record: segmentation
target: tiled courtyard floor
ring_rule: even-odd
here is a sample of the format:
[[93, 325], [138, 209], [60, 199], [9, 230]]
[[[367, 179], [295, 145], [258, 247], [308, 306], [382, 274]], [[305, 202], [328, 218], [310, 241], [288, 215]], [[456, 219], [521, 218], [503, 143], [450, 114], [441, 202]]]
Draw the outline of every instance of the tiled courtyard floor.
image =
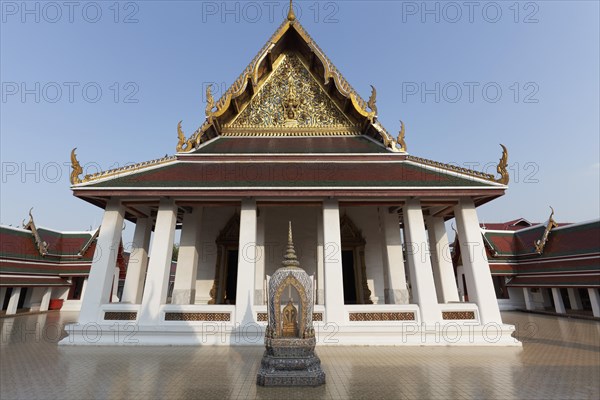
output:
[[317, 388], [261, 388], [254, 384], [263, 349], [259, 347], [57, 347], [58, 334], [57, 327], [76, 318], [74, 313], [54, 313], [0, 319], [2, 338], [0, 346], [0, 399], [77, 399], [100, 398], [145, 399], [185, 398], [194, 399], [263, 398], [284, 399], [305, 398], [309, 399], [330, 398], [374, 399], [411, 398], [425, 399], [500, 398], [545, 399], [600, 399], [600, 322], [514, 312], [503, 313], [504, 322], [518, 325], [517, 335], [523, 342], [523, 348], [421, 347], [317, 347], [327, 378], [327, 385]]

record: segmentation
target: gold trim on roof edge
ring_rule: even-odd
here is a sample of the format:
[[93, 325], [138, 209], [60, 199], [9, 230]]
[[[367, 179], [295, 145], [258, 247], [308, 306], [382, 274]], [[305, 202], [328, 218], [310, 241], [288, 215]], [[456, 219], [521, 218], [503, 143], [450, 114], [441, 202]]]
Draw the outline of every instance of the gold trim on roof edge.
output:
[[72, 181], [72, 186], [76, 186], [80, 184], [86, 183], [99, 180], [105, 178], [114, 176], [122, 173], [133, 172], [150, 167], [177, 160], [177, 156], [166, 156], [161, 158], [153, 160], [138, 163], [122, 167], [85, 175], [84, 177], [75, 183]]
[[407, 155], [405, 160], [411, 161], [430, 166], [438, 168], [471, 176], [483, 179], [494, 182], [496, 181], [493, 175], [449, 164], [447, 164], [427, 159], [409, 155]]
[[501, 144], [503, 150], [503, 154], [497, 167], [497, 171], [501, 176], [500, 178], [496, 178], [493, 174], [489, 174], [461, 167], [456, 166], [414, 156], [407, 155], [405, 159], [426, 165], [448, 170], [449, 171], [456, 172], [479, 178], [500, 184], [507, 185], [509, 181], [509, 175], [507, 171], [508, 159], [508, 152], [505, 146]]

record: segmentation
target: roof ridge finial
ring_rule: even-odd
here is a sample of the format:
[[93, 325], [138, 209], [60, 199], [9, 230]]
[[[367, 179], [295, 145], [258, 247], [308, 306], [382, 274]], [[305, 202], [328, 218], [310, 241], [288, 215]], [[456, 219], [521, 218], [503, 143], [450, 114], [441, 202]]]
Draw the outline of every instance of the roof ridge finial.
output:
[[291, 221], [289, 221], [287, 250], [281, 265], [285, 267], [299, 267], [299, 262], [297, 258], [293, 242], [292, 230], [292, 226]]
[[290, 0], [290, 4], [287, 18], [289, 21], [293, 21], [297, 19], [296, 18], [293, 7], [293, 0]]

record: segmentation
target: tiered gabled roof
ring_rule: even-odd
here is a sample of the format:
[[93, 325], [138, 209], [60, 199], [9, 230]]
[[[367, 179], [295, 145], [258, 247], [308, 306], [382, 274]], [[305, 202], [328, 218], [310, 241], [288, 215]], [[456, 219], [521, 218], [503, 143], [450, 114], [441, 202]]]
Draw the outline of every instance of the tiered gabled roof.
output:
[[[71, 284], [61, 277], [77, 275], [85, 276], [89, 274], [95, 250], [97, 237], [99, 229], [75, 232], [64, 232], [37, 226], [30, 211], [30, 219], [22, 228], [0, 225], [0, 286], [67, 286]], [[126, 268], [126, 258], [121, 244], [116, 265], [124, 272]]]
[[505, 147], [497, 171], [500, 177], [485, 173], [408, 155], [403, 122], [397, 138], [393, 138], [378, 120], [375, 88], [367, 102], [358, 94], [291, 13], [227, 91], [215, 102], [209, 89], [207, 95], [206, 120], [191, 136], [186, 136], [180, 123], [177, 128], [179, 139], [174, 156], [81, 177], [82, 169], [73, 151], [71, 155], [73, 170], [71, 181], [75, 195], [103, 208], [108, 196], [161, 196], [231, 198], [266, 195], [279, 197], [302, 196], [356, 196], [401, 198], [407, 196], [471, 196], [477, 205], [502, 195], [508, 184], [508, 154]]
[[[281, 135], [286, 136], [319, 134], [336, 135], [364, 134], [376, 140], [391, 151], [403, 151], [377, 120], [376, 93], [374, 88], [369, 101], [365, 101], [349, 83], [295, 18], [288, 18], [281, 25], [236, 80], [224, 93], [218, 101], [214, 102], [211, 93], [207, 93], [206, 121], [189, 139], [180, 141], [180, 150], [186, 152], [192, 151], [202, 144], [219, 136], [242, 136], [247, 135], [266, 136]], [[286, 104], [297, 116], [285, 116]]]
[[[486, 227], [492, 226], [496, 229], [481, 229], [492, 274], [514, 276], [507, 286], [520, 287], [600, 287], [600, 220], [596, 220], [577, 224], [556, 224], [551, 216], [548, 221], [520, 229], [514, 230], [514, 224], [520, 222], [516, 219], [504, 229], [498, 229], [502, 224], [486, 224]], [[460, 247], [456, 241], [454, 245], [455, 252], [454, 259], [457, 264], [460, 256]]]

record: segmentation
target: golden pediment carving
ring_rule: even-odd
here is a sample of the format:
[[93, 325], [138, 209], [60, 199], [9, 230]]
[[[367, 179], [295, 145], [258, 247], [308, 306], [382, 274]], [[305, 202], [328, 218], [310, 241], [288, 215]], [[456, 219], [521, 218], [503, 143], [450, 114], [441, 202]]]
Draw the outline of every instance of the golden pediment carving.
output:
[[254, 96], [248, 105], [226, 128], [230, 129], [281, 128], [289, 127], [308, 128], [354, 128], [353, 124], [335, 104], [304, 65], [298, 56], [293, 53], [282, 54], [279, 64]]

